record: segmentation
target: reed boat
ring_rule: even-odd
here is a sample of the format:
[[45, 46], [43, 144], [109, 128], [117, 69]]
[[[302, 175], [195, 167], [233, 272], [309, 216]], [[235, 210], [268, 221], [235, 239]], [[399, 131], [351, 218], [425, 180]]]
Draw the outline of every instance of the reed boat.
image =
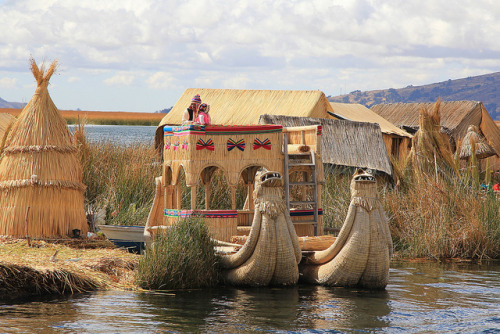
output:
[[[154, 235], [188, 217], [198, 217], [204, 219], [212, 238], [218, 241], [217, 250], [221, 256], [227, 284], [249, 286], [286, 285], [297, 284], [300, 271], [304, 268], [310, 283], [332, 285], [356, 286], [355, 279], [344, 280], [338, 267], [349, 268], [349, 262], [358, 258], [353, 276], [378, 288], [384, 288], [387, 283], [389, 248], [386, 235], [382, 244], [377, 243], [375, 234], [386, 233], [386, 217], [382, 214], [381, 207], [375, 200], [369, 198], [368, 203], [377, 203], [376, 218], [356, 218], [356, 224], [352, 225], [353, 215], [348, 216], [340, 239], [330, 237], [321, 240], [323, 233], [323, 218], [321, 204], [321, 197], [324, 180], [321, 152], [321, 126], [283, 127], [279, 125], [214, 125], [210, 126], [194, 125], [171, 126], [166, 124], [163, 128], [163, 174], [156, 178], [156, 190], [155, 197], [144, 231], [145, 243], [151, 242]], [[212, 178], [217, 170], [221, 171], [230, 189], [230, 207], [223, 210], [212, 209]], [[236, 195], [238, 184], [242, 181], [246, 190], [246, 203], [237, 207]], [[373, 211], [364, 209], [366, 201], [356, 197], [352, 205], [360, 208], [357, 217], [364, 217]], [[312, 250], [305, 247], [308, 238], [320, 239], [321, 248]], [[370, 260], [365, 254], [370, 254], [372, 245], [377, 245], [379, 252]], [[356, 241], [361, 230], [371, 235], [363, 237], [366, 242], [360, 243]], [[341, 265], [332, 261], [342, 248]], [[362, 227], [365, 220], [374, 222], [372, 230]], [[329, 276], [329, 268], [335, 271], [334, 279], [320, 279]], [[204, 199], [197, 195], [200, 188], [204, 188]], [[350, 233], [352, 226], [356, 227], [354, 241]], [[373, 268], [382, 268], [368, 278]], [[376, 263], [379, 258], [384, 262], [381, 267]], [[332, 262], [332, 266], [321, 266], [325, 262]], [[187, 197], [189, 201], [188, 205], [182, 199]], [[235, 242], [243, 239], [242, 245]], [[304, 258], [310, 262], [302, 264]], [[360, 260], [359, 254], [366, 256]], [[354, 242], [356, 247], [349, 248]]]

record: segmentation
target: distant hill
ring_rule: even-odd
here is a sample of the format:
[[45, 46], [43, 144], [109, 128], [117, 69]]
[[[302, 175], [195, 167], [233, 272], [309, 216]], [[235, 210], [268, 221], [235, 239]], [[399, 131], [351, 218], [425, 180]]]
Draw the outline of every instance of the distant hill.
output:
[[363, 104], [369, 108], [375, 104], [405, 102], [403, 103], [416, 102], [435, 102], [439, 97], [446, 101], [455, 101], [466, 100], [481, 101], [489, 112], [493, 119], [500, 120], [500, 71], [495, 73], [453, 80], [449, 80], [442, 82], [420, 86], [408, 86], [404, 88], [396, 89], [392, 88], [383, 90], [375, 90], [362, 92], [358, 90], [347, 94], [333, 97], [329, 96], [328, 100], [332, 102], [353, 103]]
[[19, 109], [24, 108], [25, 104], [26, 105], [25, 103], [13, 102], [9, 102], [0, 98], [0, 108], [10, 108]]

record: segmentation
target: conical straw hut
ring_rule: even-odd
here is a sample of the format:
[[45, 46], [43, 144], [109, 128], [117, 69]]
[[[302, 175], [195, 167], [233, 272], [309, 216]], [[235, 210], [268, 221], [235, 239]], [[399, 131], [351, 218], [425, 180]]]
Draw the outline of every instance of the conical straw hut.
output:
[[84, 193], [85, 187], [82, 183], [83, 173], [66, 121], [62, 117], [50, 97], [48, 91], [49, 80], [56, 67], [56, 61], [45, 71], [43, 64], [40, 69], [32, 58], [31, 69], [37, 83], [36, 92], [14, 123], [7, 137], [2, 155], [0, 157], [0, 235], [39, 237], [54, 237], [71, 236], [79, 232], [83, 236], [88, 230], [84, 209]]
[[477, 159], [482, 159], [487, 158], [496, 154], [495, 150], [487, 143], [484, 137], [480, 134], [477, 126], [471, 125], [468, 129], [467, 133], [463, 140], [461, 148], [459, 157], [463, 160], [469, 159], [472, 155], [472, 142], [476, 143], [475, 144], [475, 151]]

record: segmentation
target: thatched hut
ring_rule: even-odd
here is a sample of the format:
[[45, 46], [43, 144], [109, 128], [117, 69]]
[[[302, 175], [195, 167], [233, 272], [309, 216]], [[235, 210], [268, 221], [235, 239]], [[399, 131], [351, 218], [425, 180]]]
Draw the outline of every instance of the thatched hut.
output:
[[157, 129], [155, 137], [155, 146], [160, 150], [163, 146], [163, 125], [179, 125], [183, 113], [190, 103], [193, 96], [199, 94], [202, 100], [210, 105], [211, 120], [213, 124], [230, 125], [254, 125], [259, 123], [259, 117], [263, 114], [295, 116], [318, 118], [334, 118], [327, 113], [333, 111], [331, 106], [323, 92], [319, 91], [258, 90], [221, 89], [190, 88], [186, 90], [173, 107], [171, 111], [162, 119]]
[[84, 190], [82, 168], [76, 154], [76, 150], [66, 123], [51, 99], [48, 92], [49, 79], [54, 72], [56, 65], [54, 61], [46, 72], [43, 65], [40, 69], [33, 59], [31, 69], [37, 82], [36, 92], [14, 123], [6, 139], [4, 149], [0, 159], [0, 235], [43, 237], [71, 236], [76, 233], [86, 235], [88, 229], [84, 209]]
[[0, 153], [4, 143], [6, 134], [8, 130], [14, 121], [15, 117], [8, 113], [0, 113]]
[[380, 127], [382, 132], [382, 137], [387, 148], [388, 153], [397, 159], [406, 157], [406, 156], [411, 148], [411, 141], [412, 135], [388, 121], [363, 105], [359, 104], [340, 103], [330, 102], [333, 109], [333, 116], [339, 119], [342, 119], [359, 122], [377, 123]]
[[318, 119], [307, 117], [298, 117], [278, 115], [266, 115], [260, 116], [260, 124], [279, 124], [285, 127], [312, 125], [322, 125], [322, 136], [321, 145], [322, 159], [323, 163], [331, 164], [337, 166], [341, 166], [361, 168], [369, 168], [384, 173], [389, 176], [392, 176], [392, 166], [387, 152], [379, 125], [374, 123], [346, 121], [348, 120]]
[[[500, 152], [500, 130], [491, 117], [482, 102], [472, 101], [442, 101], [440, 109], [442, 131], [449, 133], [453, 142], [462, 142], [470, 125], [475, 125], [488, 144], [497, 152]], [[394, 104], [381, 104], [373, 106], [372, 110], [395, 125], [406, 130], [411, 133], [415, 133], [419, 126], [419, 113], [421, 109], [431, 109], [435, 103], [396, 103]], [[497, 156], [493, 156], [484, 160], [488, 160], [488, 164], [496, 170], [500, 170], [500, 158]]]

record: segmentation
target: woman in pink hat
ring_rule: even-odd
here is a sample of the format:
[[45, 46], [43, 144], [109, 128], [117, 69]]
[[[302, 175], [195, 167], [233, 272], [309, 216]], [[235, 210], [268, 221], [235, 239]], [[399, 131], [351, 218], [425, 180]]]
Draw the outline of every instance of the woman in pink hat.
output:
[[211, 123], [209, 113], [210, 106], [205, 103], [202, 103], [199, 108], [198, 112], [198, 116], [196, 119], [196, 123], [200, 124], [201, 125], [210, 125]]
[[182, 124], [191, 124], [196, 120], [198, 112], [198, 109], [201, 103], [201, 99], [199, 94], [196, 94], [192, 99], [190, 106], [184, 111], [182, 118]]

